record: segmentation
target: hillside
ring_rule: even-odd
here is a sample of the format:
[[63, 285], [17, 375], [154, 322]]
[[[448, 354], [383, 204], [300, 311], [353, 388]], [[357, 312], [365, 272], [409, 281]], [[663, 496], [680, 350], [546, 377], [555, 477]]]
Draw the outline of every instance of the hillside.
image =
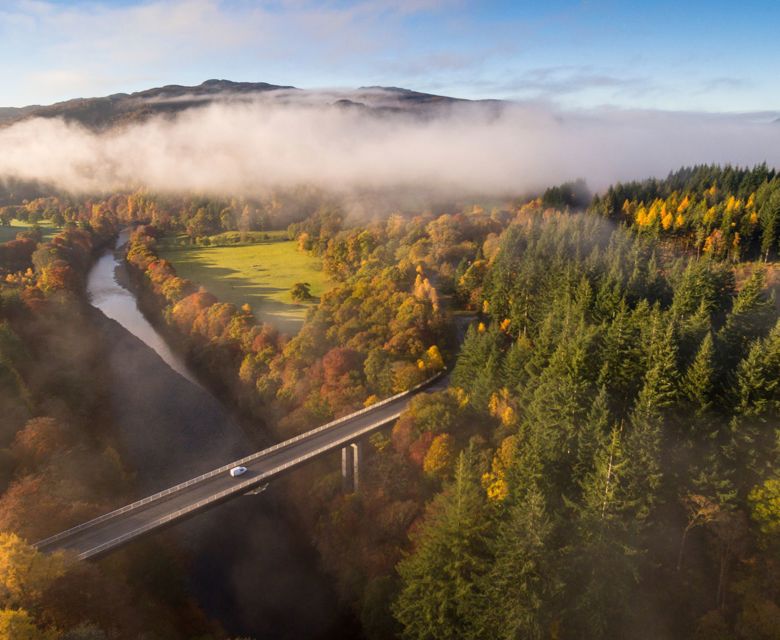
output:
[[[45, 106], [33, 105], [19, 108], [11, 107], [0, 107], [0, 126], [7, 125], [32, 117], [63, 118], [67, 121], [77, 122], [89, 128], [99, 130], [142, 121], [154, 116], [176, 114], [189, 109], [220, 103], [270, 98], [276, 101], [292, 101], [299, 97], [307, 102], [334, 104], [340, 107], [364, 109], [382, 113], [412, 112], [421, 113], [433, 108], [472, 101], [418, 92], [396, 87], [362, 87], [353, 91], [336, 91], [322, 92], [302, 90], [291, 86], [275, 85], [262, 82], [235, 82], [227, 80], [210, 79], [196, 86], [168, 85], [132, 93], [119, 93], [104, 97], [78, 98]], [[500, 101], [478, 101], [498, 104]]]

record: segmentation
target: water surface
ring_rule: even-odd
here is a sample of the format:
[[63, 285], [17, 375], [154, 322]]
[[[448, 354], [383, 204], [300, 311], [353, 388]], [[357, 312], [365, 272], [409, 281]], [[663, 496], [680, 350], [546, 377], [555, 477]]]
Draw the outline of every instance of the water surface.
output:
[[[191, 382], [198, 384], [179, 356], [174, 353], [138, 309], [134, 295], [118, 283], [116, 276], [116, 270], [120, 265], [113, 250], [107, 250], [98, 260], [88, 275], [87, 288], [91, 304], [102, 311], [106, 316], [116, 321], [157, 353], [172, 369]], [[129, 238], [129, 230], [123, 230], [117, 242], [117, 246], [122, 246]]]

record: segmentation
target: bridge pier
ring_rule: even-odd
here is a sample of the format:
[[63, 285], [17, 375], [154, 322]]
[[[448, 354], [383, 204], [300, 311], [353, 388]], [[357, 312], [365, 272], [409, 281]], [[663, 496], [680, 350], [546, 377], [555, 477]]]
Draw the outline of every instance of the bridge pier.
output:
[[360, 469], [363, 450], [363, 446], [361, 442], [351, 443], [353, 466], [353, 492], [356, 493], [359, 491], [360, 479]]
[[359, 491], [359, 479], [361, 460], [363, 453], [363, 443], [355, 442], [341, 448], [341, 452], [342, 456], [341, 465], [343, 488], [345, 492], [356, 493]]
[[344, 446], [341, 450], [341, 461], [342, 483], [343, 490], [346, 492], [350, 492], [353, 490], [354, 482], [353, 450], [351, 446]]

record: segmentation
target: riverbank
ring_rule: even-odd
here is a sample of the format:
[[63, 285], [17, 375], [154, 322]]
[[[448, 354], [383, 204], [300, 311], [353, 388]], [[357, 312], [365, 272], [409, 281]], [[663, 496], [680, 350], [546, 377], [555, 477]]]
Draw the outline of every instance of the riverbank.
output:
[[[230, 634], [282, 639], [319, 638], [323, 640], [354, 637], [354, 625], [341, 609], [328, 579], [319, 570], [317, 554], [290, 514], [281, 492], [273, 486], [260, 495], [242, 497], [185, 522], [159, 535], [169, 536], [186, 551], [188, 588], [209, 616], [219, 620]], [[137, 489], [145, 494], [192, 476], [254, 450], [253, 443], [214, 396], [172, 370], [155, 351], [115, 321], [95, 309], [95, 329], [110, 348], [111, 411], [118, 426], [122, 457], [135, 472]]]

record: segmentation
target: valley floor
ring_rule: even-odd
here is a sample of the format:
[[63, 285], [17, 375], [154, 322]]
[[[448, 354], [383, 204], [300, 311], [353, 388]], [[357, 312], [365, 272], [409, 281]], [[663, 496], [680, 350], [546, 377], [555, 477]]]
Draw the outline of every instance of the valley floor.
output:
[[317, 299], [327, 287], [327, 278], [321, 269], [319, 260], [298, 250], [296, 242], [272, 234], [269, 240], [233, 246], [183, 246], [170, 243], [162, 246], [161, 256], [171, 262], [179, 275], [201, 285], [221, 301], [230, 302], [238, 306], [248, 303], [257, 318], [274, 326], [285, 333], [294, 334], [300, 329], [310, 304], [297, 302], [292, 299], [290, 290], [297, 282], [305, 282], [311, 285], [311, 293]]

